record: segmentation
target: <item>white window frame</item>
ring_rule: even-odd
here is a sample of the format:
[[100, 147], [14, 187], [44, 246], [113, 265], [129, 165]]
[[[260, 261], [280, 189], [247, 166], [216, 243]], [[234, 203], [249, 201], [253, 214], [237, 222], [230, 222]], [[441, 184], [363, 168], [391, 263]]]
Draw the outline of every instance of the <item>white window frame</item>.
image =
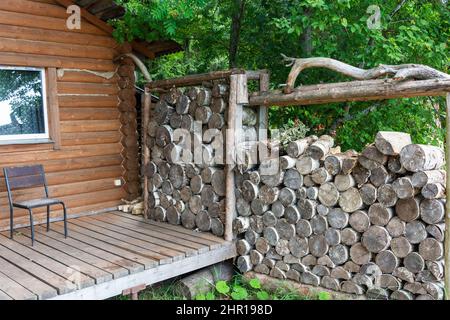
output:
[[36, 134], [26, 134], [4, 135], [0, 135], [0, 144], [6, 144], [9, 142], [32, 142], [40, 142], [46, 140], [50, 140], [48, 112], [47, 93], [46, 72], [45, 68], [29, 67], [10, 66], [6, 66], [0, 65], [0, 70], [8, 70], [31, 71], [39, 71], [41, 75], [42, 91], [43, 107], [45, 131], [44, 133]]

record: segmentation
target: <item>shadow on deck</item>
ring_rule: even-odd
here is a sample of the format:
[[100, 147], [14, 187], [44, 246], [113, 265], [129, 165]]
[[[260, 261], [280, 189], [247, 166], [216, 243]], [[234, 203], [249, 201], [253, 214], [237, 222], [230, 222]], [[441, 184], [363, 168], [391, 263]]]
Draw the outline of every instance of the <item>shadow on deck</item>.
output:
[[51, 231], [47, 233], [44, 226], [36, 226], [35, 245], [31, 247], [30, 232], [29, 228], [18, 229], [13, 240], [9, 239], [7, 231], [0, 234], [0, 300], [22, 299], [104, 299], [121, 294], [123, 290], [144, 284], [148, 285], [168, 279], [232, 258], [236, 256], [235, 244], [209, 234], [193, 231], [177, 226], [145, 220], [141, 217], [115, 212], [83, 217], [69, 220], [69, 237], [64, 239], [62, 222], [51, 223]]

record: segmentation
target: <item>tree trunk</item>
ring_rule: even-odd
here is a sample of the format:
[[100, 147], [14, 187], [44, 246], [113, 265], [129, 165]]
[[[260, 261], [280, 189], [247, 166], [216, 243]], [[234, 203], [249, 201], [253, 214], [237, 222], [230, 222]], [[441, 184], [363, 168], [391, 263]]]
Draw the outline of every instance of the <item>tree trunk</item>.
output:
[[229, 68], [231, 69], [237, 67], [237, 63], [238, 49], [240, 37], [241, 25], [244, 14], [246, 0], [234, 0], [234, 8], [232, 18], [231, 29], [230, 34], [229, 57]]

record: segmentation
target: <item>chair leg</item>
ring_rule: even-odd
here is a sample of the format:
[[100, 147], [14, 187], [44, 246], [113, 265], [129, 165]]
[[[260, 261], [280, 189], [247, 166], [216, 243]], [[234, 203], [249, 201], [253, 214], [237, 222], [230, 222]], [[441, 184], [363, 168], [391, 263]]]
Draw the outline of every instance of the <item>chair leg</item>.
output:
[[63, 208], [64, 220], [64, 229], [65, 237], [66, 239], [68, 235], [67, 226], [67, 212], [66, 207], [64, 203], [62, 203]]
[[29, 210], [30, 220], [31, 236], [32, 246], [34, 246], [34, 227], [33, 216], [32, 209], [27, 209]]
[[14, 212], [12, 206], [10, 209], [10, 238], [13, 239], [14, 229], [14, 220], [13, 222], [14, 218], [13, 219]]
[[51, 231], [50, 230], [50, 206], [47, 206], [47, 232]]

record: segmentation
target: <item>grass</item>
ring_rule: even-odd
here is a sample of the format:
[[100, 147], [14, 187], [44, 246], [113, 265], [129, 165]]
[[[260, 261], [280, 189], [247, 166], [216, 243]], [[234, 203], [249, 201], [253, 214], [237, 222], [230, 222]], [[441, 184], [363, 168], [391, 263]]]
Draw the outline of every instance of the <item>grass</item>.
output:
[[[245, 280], [241, 275], [235, 275], [233, 279], [227, 282], [223, 281], [219, 281], [211, 286], [211, 291], [199, 295], [194, 299], [199, 300], [330, 300], [331, 298], [327, 292], [321, 292], [313, 296], [306, 296], [292, 290], [278, 288], [276, 291], [265, 291], [262, 287], [258, 279]], [[155, 285], [143, 291], [139, 295], [139, 300], [186, 300], [186, 298], [177, 294], [176, 289], [177, 279], [163, 282]], [[114, 300], [129, 300], [130, 298], [126, 296], [117, 296]]]
[[[139, 296], [139, 300], [186, 300], [185, 298], [177, 294], [175, 289], [175, 285], [178, 280], [170, 280], [160, 283], [159, 283], [140, 292]], [[117, 300], [130, 300], [130, 297], [121, 295], [113, 299]]]

